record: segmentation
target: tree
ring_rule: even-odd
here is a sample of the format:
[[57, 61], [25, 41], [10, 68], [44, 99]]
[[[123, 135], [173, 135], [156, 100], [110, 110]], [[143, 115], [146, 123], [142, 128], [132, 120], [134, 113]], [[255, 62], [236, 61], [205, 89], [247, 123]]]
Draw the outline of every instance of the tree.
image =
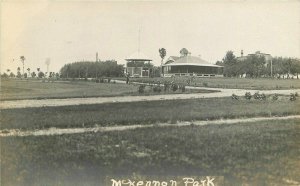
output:
[[237, 68], [236, 69], [237, 61], [235, 55], [234, 56], [233, 51], [227, 51], [227, 52], [224, 58], [223, 59], [224, 68], [224, 72], [223, 72], [226, 77], [230, 77], [235, 76], [239, 73], [236, 72]]
[[60, 76], [59, 73], [56, 73], [55, 75], [57, 80], [58, 79], [59, 79]]
[[25, 57], [24, 56], [20, 56], [21, 61], [23, 65], [23, 76], [24, 74], [24, 65]]
[[[216, 65], [223, 66], [224, 68], [224, 63], [222, 61], [218, 61], [217, 60]], [[218, 68], [217, 73], [219, 74], [223, 74], [223, 68]]]
[[28, 77], [30, 74], [30, 68], [27, 68], [28, 73]]
[[40, 78], [39, 76], [40, 68], [37, 68], [37, 77]]
[[32, 78], [35, 78], [36, 77], [36, 73], [34, 72], [32, 72], [31, 75]]
[[5, 72], [0, 76], [3, 78], [8, 78], [8, 74], [5, 73]]
[[166, 49], [165, 48], [161, 48], [160, 47], [159, 52], [161, 59], [161, 72], [163, 75], [163, 71], [162, 64], [163, 66], [163, 61], [166, 55]]
[[[84, 77], [88, 78], [109, 77], [120, 77], [124, 75], [124, 66], [122, 65], [118, 65], [116, 61], [114, 60], [106, 60], [108, 61], [98, 62], [86, 62], [88, 61], [82, 62], [76, 62], [69, 64], [64, 65], [60, 70], [61, 77], [64, 78], [73, 78]], [[89, 69], [88, 71], [86, 70]]]
[[289, 78], [291, 73], [292, 65], [292, 59], [290, 58], [288, 58], [284, 60], [282, 64], [283, 70], [284, 70], [284, 74], [287, 74], [287, 78]]
[[269, 73], [268, 72], [266, 65], [265, 67], [266, 62], [264, 56], [252, 55], [250, 56], [248, 56], [246, 60], [239, 62], [243, 72], [244, 74], [245, 72], [248, 77], [256, 77], [254, 78], [265, 76]]
[[12, 78], [16, 76], [15, 75], [12, 71], [9, 76], [10, 77]]
[[7, 71], [7, 76], [9, 74], [10, 70], [10, 69], [5, 70]]
[[294, 58], [293, 60], [292, 58], [291, 71], [292, 74], [297, 76], [297, 79], [299, 79], [300, 67], [300, 59], [298, 59]]
[[186, 56], [190, 53], [189, 52], [186, 48], [182, 48], [180, 51], [180, 55], [182, 56]]
[[38, 74], [39, 79], [40, 78], [42, 78], [46, 75], [44, 73], [40, 71]]
[[20, 67], [18, 67], [17, 70], [17, 78], [21, 78]]

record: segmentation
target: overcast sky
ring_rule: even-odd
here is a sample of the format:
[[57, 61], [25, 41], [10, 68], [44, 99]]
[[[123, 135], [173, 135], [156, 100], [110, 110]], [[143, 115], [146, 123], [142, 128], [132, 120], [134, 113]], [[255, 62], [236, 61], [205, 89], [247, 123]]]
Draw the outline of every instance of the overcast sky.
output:
[[167, 52], [167, 56], [178, 55], [181, 48], [185, 47], [195, 56], [201, 55], [202, 58], [212, 63], [222, 59], [228, 49], [233, 51], [238, 57], [242, 48], [245, 54], [252, 53], [258, 50], [273, 56], [296, 57], [300, 58], [300, 1], [267, 1], [254, 3], [247, 1], [224, 1], [220, 2], [214, 1], [182, 2], [178, 1], [118, 2], [82, 1], [45, 1], [41, 2], [33, 1], [3, 1], [1, 6], [1, 72], [11, 69], [15, 73], [18, 66], [22, 66], [19, 59], [23, 54], [26, 58], [25, 67], [34, 70], [39, 67], [46, 72], [45, 58], [51, 58], [50, 71], [58, 71], [64, 64], [77, 61], [86, 60], [94, 61], [97, 51], [101, 60], [115, 59], [121, 64], [125, 63], [125, 58], [138, 50], [138, 30], [141, 29], [140, 39], [141, 37], [140, 47], [142, 52], [151, 58], [156, 65], [160, 64], [158, 49], [164, 47]]

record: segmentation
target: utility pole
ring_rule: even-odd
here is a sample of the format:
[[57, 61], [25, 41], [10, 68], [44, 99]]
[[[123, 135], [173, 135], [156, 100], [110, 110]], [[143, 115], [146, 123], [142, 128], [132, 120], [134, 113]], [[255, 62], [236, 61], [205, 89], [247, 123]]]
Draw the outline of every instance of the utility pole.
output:
[[140, 27], [139, 29], [138, 42], [138, 53], [140, 53]]
[[47, 74], [49, 78], [49, 68], [50, 62], [50, 58], [47, 58], [45, 62], [45, 63], [47, 67]]

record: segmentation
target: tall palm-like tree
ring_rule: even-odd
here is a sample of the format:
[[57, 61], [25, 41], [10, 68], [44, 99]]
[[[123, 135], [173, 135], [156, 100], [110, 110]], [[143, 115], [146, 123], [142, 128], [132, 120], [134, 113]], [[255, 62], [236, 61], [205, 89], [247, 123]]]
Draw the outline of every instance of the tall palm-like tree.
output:
[[10, 69], [7, 69], [8, 74], [10, 71]]
[[18, 67], [17, 70], [17, 77], [20, 78], [21, 78], [20, 67]]
[[20, 59], [23, 65], [23, 76], [24, 74], [24, 65], [25, 57], [24, 56], [20, 56]]
[[180, 51], [181, 58], [182, 56], [186, 56], [190, 53], [189, 52], [186, 48], [182, 48]]
[[161, 48], [160, 47], [159, 52], [161, 59], [161, 72], [163, 75], [163, 68], [162, 70], [163, 61], [166, 55], [166, 49], [165, 48]]

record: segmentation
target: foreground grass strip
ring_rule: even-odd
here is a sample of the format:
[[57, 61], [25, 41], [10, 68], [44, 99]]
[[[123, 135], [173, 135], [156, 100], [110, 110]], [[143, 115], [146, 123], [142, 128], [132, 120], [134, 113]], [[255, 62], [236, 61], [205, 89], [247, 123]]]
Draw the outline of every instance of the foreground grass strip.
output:
[[82, 128], [76, 128], [62, 129], [52, 128], [44, 130], [25, 131], [17, 130], [0, 130], [0, 137], [17, 136], [37, 136], [52, 135], [73, 134], [91, 132], [104, 132], [119, 131], [130, 130], [139, 128], [160, 127], [177, 127], [192, 126], [190, 125], [197, 126], [212, 125], [231, 124], [246, 123], [253, 122], [257, 122], [273, 120], [281, 120], [296, 119], [300, 119], [300, 115], [292, 115], [294, 116], [276, 117], [262, 117], [250, 118], [232, 119], [208, 121], [201, 121], [185, 122], [181, 122], [174, 124], [164, 123], [148, 125], [140, 125], [122, 126], [104, 127]]
[[[82, 98], [109, 97], [132, 96], [139, 96], [138, 88], [138, 84], [131, 84], [103, 83], [99, 83], [84, 81], [63, 81], [45, 82], [34, 80], [23, 81], [19, 80], [5, 80], [1, 82], [0, 87], [1, 91], [0, 100], [2, 101], [17, 100], [30, 100], [53, 99]], [[153, 91], [151, 87], [147, 86], [143, 95], [154, 95], [173, 94], [204, 93], [217, 92], [213, 90], [195, 89], [188, 89], [184, 92], [177, 90], [176, 92], [170, 91], [165, 92], [163, 91], [159, 93]]]
[[201, 99], [151, 101], [147, 101], [126, 103], [111, 103], [75, 106], [47, 107], [37, 108], [3, 109], [0, 113], [0, 129], [20, 129], [27, 130], [42, 129], [54, 127], [59, 128], [77, 128], [103, 126], [113, 126], [141, 124], [170, 123], [174, 124], [178, 121], [190, 121], [228, 119], [243, 118], [266, 117], [277, 116], [300, 115], [300, 99], [291, 102], [288, 97], [280, 96], [279, 100], [273, 101], [270, 96], [265, 101], [239, 99], [241, 100], [233, 100], [229, 98]]
[[299, 185], [300, 181], [299, 159], [300, 155], [299, 147], [300, 135], [300, 119], [280, 120], [274, 120], [228, 125], [215, 125], [176, 127], [160, 127], [140, 128], [133, 130], [106, 132], [57, 135], [49, 136], [1, 137], [1, 185], [62, 185], [66, 186], [83, 185], [101, 185], [107, 175], [175, 175], [215, 175], [224, 176], [226, 186], [251, 185]]

